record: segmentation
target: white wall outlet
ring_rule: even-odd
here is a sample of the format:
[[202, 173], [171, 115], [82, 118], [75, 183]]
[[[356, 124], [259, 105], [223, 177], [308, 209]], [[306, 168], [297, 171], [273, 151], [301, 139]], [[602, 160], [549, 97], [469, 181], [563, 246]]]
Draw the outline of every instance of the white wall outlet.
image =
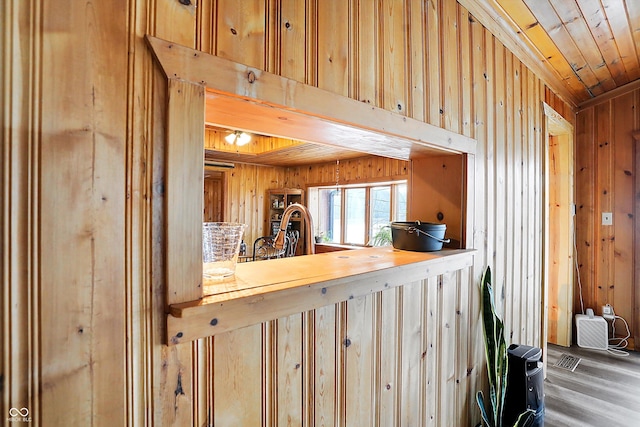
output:
[[602, 225], [613, 225], [613, 214], [610, 212], [603, 212], [602, 215]]

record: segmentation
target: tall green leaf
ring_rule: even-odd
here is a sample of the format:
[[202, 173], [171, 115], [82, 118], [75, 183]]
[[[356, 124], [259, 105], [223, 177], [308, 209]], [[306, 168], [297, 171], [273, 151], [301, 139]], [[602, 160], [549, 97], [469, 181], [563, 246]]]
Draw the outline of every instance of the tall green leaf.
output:
[[[476, 398], [484, 423], [489, 427], [503, 427], [503, 420], [508, 374], [508, 354], [503, 321], [497, 315], [495, 310], [491, 271], [487, 266], [481, 281], [481, 294], [482, 300], [481, 304], [486, 358], [490, 392], [491, 413], [487, 410], [483, 393], [478, 391]], [[523, 427], [533, 420], [536, 411], [529, 409], [520, 415], [514, 427]]]

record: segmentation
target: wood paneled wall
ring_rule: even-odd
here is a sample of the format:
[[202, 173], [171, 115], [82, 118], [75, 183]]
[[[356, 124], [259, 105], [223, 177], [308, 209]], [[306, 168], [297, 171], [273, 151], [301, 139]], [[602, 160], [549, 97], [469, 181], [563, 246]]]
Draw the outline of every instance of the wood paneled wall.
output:
[[247, 224], [244, 240], [248, 245], [263, 234], [267, 228], [267, 191], [271, 189], [288, 188], [306, 188], [314, 185], [349, 184], [373, 181], [384, 181], [408, 179], [408, 161], [371, 156], [354, 159], [295, 167], [273, 167], [236, 163], [233, 169], [220, 169], [221, 173], [225, 174], [227, 183], [226, 190], [224, 219], [228, 221]]
[[[2, 256], [2, 415], [12, 407], [28, 407], [34, 425], [234, 425], [312, 424], [369, 425], [369, 418], [399, 425], [474, 425], [480, 418], [472, 397], [482, 383], [484, 358], [478, 326], [477, 283], [486, 264], [493, 265], [499, 311], [503, 312], [511, 342], [539, 345], [541, 270], [541, 101], [546, 100], [545, 85], [456, 2], [448, 0], [317, 1], [291, 2], [276, 0], [203, 0], [193, 3], [175, 0], [117, 0], [106, 2], [47, 0], [8, 0], [0, 3], [2, 152], [0, 171]], [[473, 137], [478, 141], [475, 181], [476, 207], [473, 240], [478, 251], [472, 271], [437, 278], [400, 289], [239, 330], [214, 339], [168, 347], [163, 345], [165, 307], [164, 244], [164, 152], [167, 85], [142, 38], [146, 33], [261, 68]], [[593, 194], [602, 205], [608, 197]], [[596, 182], [615, 179], [601, 174]], [[621, 160], [609, 148], [609, 158]]]
[[380, 181], [388, 181], [408, 179], [409, 169], [409, 162], [401, 160], [371, 156], [361, 158], [296, 167], [286, 168], [285, 182], [287, 187], [300, 188], [306, 188], [310, 186], [329, 185], [341, 185]]
[[[640, 286], [634, 272], [634, 252], [640, 248], [634, 248], [634, 219], [640, 212], [634, 212], [638, 189], [634, 187], [639, 165], [634, 164], [636, 144], [633, 134], [640, 129], [640, 114], [638, 110], [640, 90], [636, 89], [584, 108], [578, 112], [576, 122], [576, 199], [577, 203], [576, 234], [577, 256], [584, 304], [584, 308], [593, 308], [597, 314], [601, 314], [602, 306], [608, 303], [613, 306], [616, 314], [625, 318], [629, 324], [636, 348], [640, 345], [638, 325]], [[602, 226], [601, 215], [604, 211], [613, 213], [613, 226]], [[574, 312], [580, 313], [580, 288], [577, 282], [574, 293]], [[616, 335], [627, 335], [622, 322], [617, 322]]]

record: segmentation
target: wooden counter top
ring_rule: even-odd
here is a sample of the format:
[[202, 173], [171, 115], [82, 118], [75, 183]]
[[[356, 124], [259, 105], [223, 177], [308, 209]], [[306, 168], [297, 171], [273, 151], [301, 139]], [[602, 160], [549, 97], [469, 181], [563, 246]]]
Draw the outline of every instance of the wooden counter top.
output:
[[170, 305], [167, 320], [168, 344], [175, 344], [217, 334], [257, 323], [359, 297], [426, 278], [465, 268], [472, 265], [474, 250], [444, 250], [436, 252], [414, 252], [397, 250], [390, 247], [384, 247], [335, 252], [238, 264], [234, 279], [227, 282], [204, 281], [203, 286], [209, 295], [200, 300]]

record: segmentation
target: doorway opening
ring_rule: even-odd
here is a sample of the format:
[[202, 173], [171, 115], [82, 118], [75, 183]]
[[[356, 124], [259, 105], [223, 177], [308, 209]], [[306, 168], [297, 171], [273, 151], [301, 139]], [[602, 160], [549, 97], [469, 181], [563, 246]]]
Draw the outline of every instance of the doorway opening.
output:
[[574, 257], [574, 215], [575, 217], [573, 162], [574, 157], [573, 126], [549, 106], [544, 103], [545, 121], [544, 138], [545, 136], [544, 192], [543, 207], [545, 214], [544, 226], [543, 277], [543, 307], [542, 344], [545, 355], [547, 350], [547, 342], [564, 346], [570, 346], [572, 341]]

